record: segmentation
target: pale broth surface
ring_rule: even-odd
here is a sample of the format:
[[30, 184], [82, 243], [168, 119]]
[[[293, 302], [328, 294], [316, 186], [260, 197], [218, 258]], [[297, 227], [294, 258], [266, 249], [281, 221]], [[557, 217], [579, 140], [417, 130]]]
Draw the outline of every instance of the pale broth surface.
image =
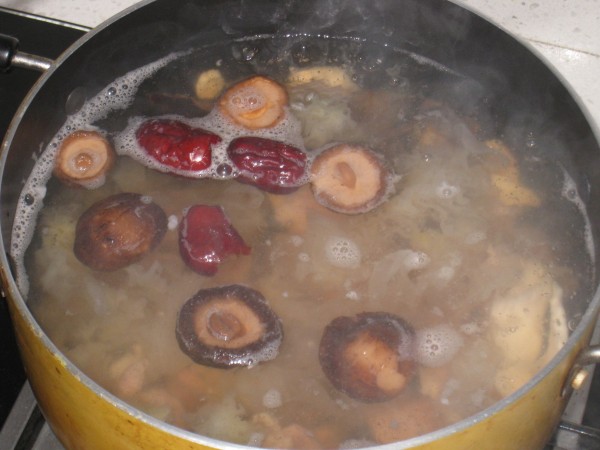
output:
[[[352, 216], [331, 211], [315, 202], [309, 183], [289, 195], [270, 194], [232, 179], [188, 179], [151, 170], [128, 156], [121, 156], [103, 186], [92, 190], [66, 188], [51, 180], [26, 262], [31, 287], [28, 303], [46, 333], [72, 362], [103, 387], [143, 411], [181, 427], [217, 439], [264, 447], [351, 448], [410, 438], [456, 422], [482, 410], [519, 388], [553, 357], [569, 336], [564, 301], [580, 294], [587, 279], [568, 265], [571, 257], [555, 245], [562, 232], [539, 220], [539, 211], [561, 217], [566, 210], [574, 216], [572, 225], [584, 228], [574, 200], [562, 192], [568, 181], [556, 167], [552, 183], [541, 177], [525, 184], [523, 173], [533, 173], [512, 149], [482, 133], [472, 118], [398, 80], [401, 66], [386, 69], [393, 82], [375, 89], [350, 65], [344, 66], [346, 77], [332, 79], [325, 68], [315, 79], [283, 77], [275, 70], [273, 77], [285, 85], [290, 96], [288, 129], [277, 131], [313, 157], [332, 142], [361, 142], [375, 149], [388, 166], [394, 188], [387, 200], [372, 211]], [[259, 290], [282, 321], [285, 336], [276, 359], [250, 368], [216, 369], [195, 364], [179, 349], [174, 332], [178, 309], [200, 289], [236, 283]], [[401, 317], [414, 327], [417, 373], [403, 393], [389, 401], [363, 404], [335, 390], [324, 375], [317, 358], [323, 328], [337, 316], [350, 316], [367, 311], [384, 311]], [[114, 272], [94, 272], [76, 260], [72, 250], [77, 219], [93, 202], [119, 192], [136, 192], [149, 197], [165, 211], [171, 225], [160, 245], [139, 262]], [[202, 276], [189, 269], [179, 256], [177, 226], [186, 208], [196, 204], [221, 205], [252, 253], [228, 258], [213, 277]], [[130, 142], [126, 125], [110, 132], [115, 142]], [[192, 122], [203, 125], [214, 123], [214, 116], [200, 114]], [[579, 249], [587, 248], [583, 229], [575, 238]]]

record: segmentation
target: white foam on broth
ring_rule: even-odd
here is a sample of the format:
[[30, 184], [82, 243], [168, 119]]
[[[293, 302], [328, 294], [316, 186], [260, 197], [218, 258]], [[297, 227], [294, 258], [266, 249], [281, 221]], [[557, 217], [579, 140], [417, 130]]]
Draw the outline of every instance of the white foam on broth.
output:
[[[75, 130], [85, 130], [103, 132], [90, 124], [107, 116], [109, 112], [126, 108], [133, 100], [138, 88], [142, 82], [172, 61], [182, 56], [182, 54], [172, 54], [132, 71], [117, 79], [85, 103], [78, 112], [67, 117], [66, 121], [42, 152], [24, 186], [18, 201], [13, 226], [10, 254], [15, 264], [17, 284], [22, 295], [26, 297], [29, 290], [29, 282], [24, 264], [25, 253], [32, 239], [38, 213], [43, 208], [46, 191], [46, 186], [54, 168], [54, 161], [61, 142], [65, 138]], [[96, 183], [89, 184], [84, 187], [92, 189], [99, 187], [105, 180], [101, 179]]]

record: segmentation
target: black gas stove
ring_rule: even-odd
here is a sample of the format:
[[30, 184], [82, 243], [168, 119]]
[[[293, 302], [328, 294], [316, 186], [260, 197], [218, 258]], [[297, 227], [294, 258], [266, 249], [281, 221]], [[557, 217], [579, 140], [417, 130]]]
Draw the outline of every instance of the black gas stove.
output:
[[[27, 382], [18, 353], [8, 311], [7, 302], [0, 298], [0, 450], [24, 449], [37, 450], [64, 450], [54, 436], [36, 405], [35, 399]], [[15, 36], [20, 40], [20, 49], [25, 52], [53, 59], [57, 58], [64, 50], [87, 31], [86, 27], [36, 16], [0, 7], [0, 33]], [[585, 387], [575, 393], [566, 410], [562, 423], [545, 450], [600, 450], [600, 369]], [[20, 103], [41, 74], [30, 70], [15, 68], [7, 73], [0, 73], [0, 142]], [[596, 341], [600, 341], [600, 325], [596, 331]]]
[[[20, 41], [20, 50], [53, 59], [57, 58], [66, 48], [86, 32], [87, 28], [6, 9], [0, 8], [0, 33], [17, 37]], [[0, 369], [0, 424], [4, 424], [12, 409], [18, 395], [25, 383], [25, 377], [16, 346], [8, 311], [8, 305], [4, 299], [0, 299]], [[0, 73], [0, 141], [1, 141], [20, 103], [39, 77], [40, 73], [30, 70], [15, 68], [6, 73]], [[3, 444], [0, 440], [0, 449], [4, 450]]]

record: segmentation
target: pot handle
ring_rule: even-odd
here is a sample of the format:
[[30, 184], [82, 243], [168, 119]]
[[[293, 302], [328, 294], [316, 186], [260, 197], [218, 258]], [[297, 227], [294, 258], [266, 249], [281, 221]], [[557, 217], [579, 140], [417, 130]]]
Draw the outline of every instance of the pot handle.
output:
[[600, 364], [600, 345], [591, 345], [582, 351], [578, 358], [578, 363], [583, 366], [591, 364]]
[[51, 59], [19, 51], [19, 41], [14, 37], [2, 34], [0, 34], [0, 72], [6, 72], [13, 67], [17, 67], [34, 70], [42, 72], [47, 71], [53, 62]]
[[563, 387], [562, 396], [569, 396], [572, 392], [580, 389], [586, 382], [593, 371], [588, 366], [600, 364], [600, 345], [590, 345], [582, 350], [577, 357], [575, 363], [570, 372]]
[[[563, 418], [558, 427], [557, 431], [554, 435], [549, 447], [558, 449], [567, 448], [575, 448], [583, 450], [591, 450], [600, 448], [600, 429], [595, 428], [567, 421]], [[562, 392], [563, 396], [570, 396], [573, 392], [583, 388], [589, 380], [594, 370], [593, 365], [600, 364], [600, 345], [590, 345], [581, 351], [577, 357], [574, 365], [569, 374]]]

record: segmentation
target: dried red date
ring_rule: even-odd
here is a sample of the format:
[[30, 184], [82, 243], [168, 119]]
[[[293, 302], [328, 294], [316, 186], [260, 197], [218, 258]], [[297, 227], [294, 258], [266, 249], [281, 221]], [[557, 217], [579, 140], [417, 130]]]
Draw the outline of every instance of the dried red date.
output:
[[227, 154], [240, 173], [237, 179], [242, 182], [256, 186], [266, 191], [277, 194], [283, 194], [292, 192], [300, 187], [305, 177], [307, 162], [306, 154], [299, 149], [281, 142], [258, 137], [242, 137], [233, 140], [228, 147]]
[[180, 121], [165, 119], [152, 119], [143, 123], [136, 132], [136, 138], [140, 146], [145, 150], [148, 155], [163, 165], [183, 171], [201, 171], [210, 167], [212, 159], [212, 146], [220, 143], [221, 139], [218, 135], [199, 128], [194, 128]]
[[200, 205], [194, 205], [187, 210], [180, 224], [179, 231], [179, 247], [182, 258], [189, 267], [198, 273], [209, 276], [215, 275], [218, 269], [218, 265], [228, 256], [241, 254], [246, 255], [250, 253], [251, 249], [235, 229], [220, 206]]

